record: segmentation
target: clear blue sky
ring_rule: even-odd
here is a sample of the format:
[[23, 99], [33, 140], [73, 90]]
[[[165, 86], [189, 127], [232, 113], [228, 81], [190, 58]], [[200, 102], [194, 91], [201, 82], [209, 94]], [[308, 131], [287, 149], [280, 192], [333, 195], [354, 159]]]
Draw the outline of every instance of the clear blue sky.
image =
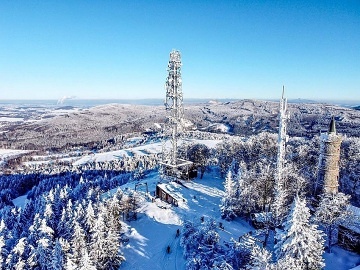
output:
[[31, 1], [1, 0], [0, 5], [0, 99], [57, 99], [65, 95], [80, 98], [161, 98], [165, 97], [164, 84], [167, 74], [166, 69], [170, 51], [175, 48], [181, 51], [183, 66], [183, 91], [186, 98], [280, 98], [283, 83], [289, 98], [320, 99], [360, 99], [360, 0], [268, 1], [153, 1], [149, 0], [139, 1]]

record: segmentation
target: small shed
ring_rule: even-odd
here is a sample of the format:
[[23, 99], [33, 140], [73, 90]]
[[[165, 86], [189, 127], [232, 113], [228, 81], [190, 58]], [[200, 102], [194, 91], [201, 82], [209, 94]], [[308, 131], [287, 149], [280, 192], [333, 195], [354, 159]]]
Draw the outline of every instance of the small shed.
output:
[[156, 197], [157, 197], [166, 202], [173, 205], [178, 206], [178, 199], [172, 194], [171, 193], [168, 189], [166, 184], [162, 183], [163, 184], [158, 184], [156, 187]]
[[262, 212], [258, 213], [252, 213], [250, 216], [250, 218], [252, 222], [252, 226], [257, 229], [261, 229], [265, 228], [272, 219], [272, 213], [270, 212]]
[[350, 205], [347, 209], [352, 213], [353, 217], [353, 222], [341, 224], [339, 225], [338, 234], [338, 244], [348, 250], [356, 252], [360, 254], [360, 208]]

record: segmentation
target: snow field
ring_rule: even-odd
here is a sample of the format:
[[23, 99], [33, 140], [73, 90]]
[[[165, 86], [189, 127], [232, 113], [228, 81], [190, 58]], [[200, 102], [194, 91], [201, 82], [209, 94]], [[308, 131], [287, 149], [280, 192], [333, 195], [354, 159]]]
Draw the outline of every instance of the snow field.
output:
[[[205, 174], [203, 179], [196, 179], [192, 182], [184, 182], [184, 186], [173, 182], [168, 183], [164, 183], [171, 194], [179, 198], [179, 206], [177, 207], [170, 205], [157, 199], [154, 202], [144, 201], [139, 210], [138, 220], [126, 223], [126, 235], [130, 240], [122, 249], [127, 261], [121, 265], [122, 269], [160, 269], [175, 270], [185, 269], [185, 260], [183, 257], [183, 248], [179, 245], [180, 237], [176, 237], [176, 229], [182, 230], [182, 225], [185, 220], [190, 220], [199, 224], [201, 216], [206, 220], [214, 217], [217, 223], [222, 222], [225, 228], [219, 231], [222, 240], [228, 241], [232, 238], [237, 238], [253, 229], [247, 223], [239, 219], [229, 222], [222, 220], [220, 216], [219, 206], [221, 198], [224, 194], [222, 184], [223, 180], [218, 178], [214, 173], [210, 174]], [[151, 194], [155, 191], [156, 184], [159, 179], [157, 174], [154, 173], [142, 181], [148, 183], [149, 190]], [[129, 191], [135, 183], [129, 183], [121, 187]], [[170, 254], [165, 253], [167, 246], [170, 246]]]
[[[73, 165], [79, 165], [87, 163], [112, 161], [113, 160], [125, 157], [131, 157], [135, 155], [141, 156], [151, 154], [157, 154], [161, 153], [163, 144], [160, 142], [155, 142], [157, 143], [152, 143], [140, 146], [113, 151], [102, 153], [98, 153], [85, 156], [74, 162]], [[221, 140], [207, 140], [189, 139], [184, 141], [195, 143], [199, 143], [204, 144], [210, 148], [214, 148]], [[127, 139], [131, 141], [132, 139], [136, 140], [138, 137]], [[178, 144], [181, 145], [182, 141]], [[168, 143], [168, 144], [170, 148], [170, 143]]]

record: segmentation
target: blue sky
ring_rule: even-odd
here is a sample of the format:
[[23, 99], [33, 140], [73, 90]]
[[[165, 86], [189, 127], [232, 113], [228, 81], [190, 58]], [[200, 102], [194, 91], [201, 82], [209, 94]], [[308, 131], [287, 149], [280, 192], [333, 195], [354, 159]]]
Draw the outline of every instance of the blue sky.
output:
[[181, 50], [183, 66], [182, 72], [184, 97], [190, 98], [279, 98], [284, 84], [289, 98], [320, 99], [360, 99], [360, 0], [294, 1], [150, 1], [18, 1], [2, 0], [0, 4], [0, 99], [57, 99], [65, 95], [80, 98], [163, 98], [165, 94], [164, 85], [169, 54], [172, 49]]

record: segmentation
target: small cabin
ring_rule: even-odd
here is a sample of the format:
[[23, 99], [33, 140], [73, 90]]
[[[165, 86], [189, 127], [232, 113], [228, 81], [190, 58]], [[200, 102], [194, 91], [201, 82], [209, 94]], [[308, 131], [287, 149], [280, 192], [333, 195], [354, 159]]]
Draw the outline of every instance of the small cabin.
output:
[[360, 255], [360, 208], [353, 206], [349, 206], [349, 208], [348, 208], [352, 213], [354, 222], [353, 222], [349, 224], [340, 224], [338, 230], [338, 245], [339, 245], [348, 250], [356, 252]]
[[251, 225], [256, 229], [261, 229], [265, 228], [272, 219], [272, 213], [270, 212], [262, 212], [258, 213], [252, 213], [250, 216], [251, 221], [252, 223]]
[[161, 200], [166, 202], [175, 206], [178, 206], [178, 201], [172, 193], [168, 190], [166, 185], [164, 184], [158, 184], [156, 187], [156, 197], [160, 198]]

